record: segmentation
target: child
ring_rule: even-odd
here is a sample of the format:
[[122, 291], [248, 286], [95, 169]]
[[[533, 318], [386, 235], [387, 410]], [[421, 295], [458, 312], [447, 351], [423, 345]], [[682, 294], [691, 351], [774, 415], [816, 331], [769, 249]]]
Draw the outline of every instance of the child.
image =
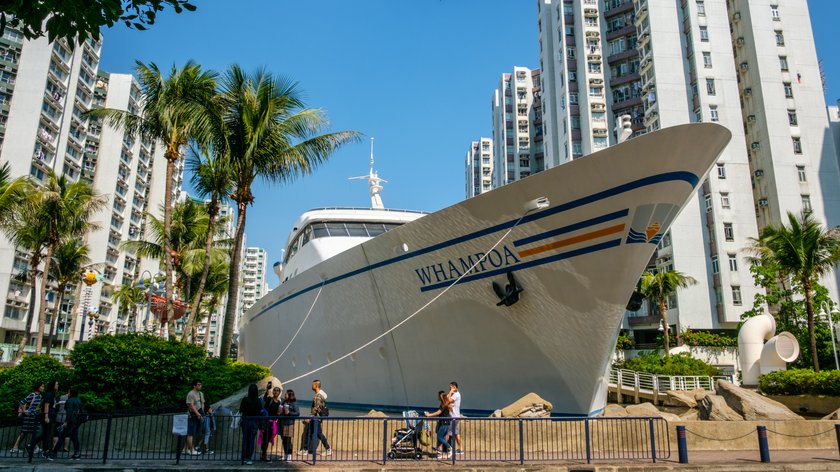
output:
[[200, 444], [195, 449], [204, 454], [213, 454], [213, 451], [209, 449], [209, 441], [216, 428], [212, 407], [208, 404], [203, 407], [204, 412], [203, 415], [204, 419], [203, 424], [203, 438]]

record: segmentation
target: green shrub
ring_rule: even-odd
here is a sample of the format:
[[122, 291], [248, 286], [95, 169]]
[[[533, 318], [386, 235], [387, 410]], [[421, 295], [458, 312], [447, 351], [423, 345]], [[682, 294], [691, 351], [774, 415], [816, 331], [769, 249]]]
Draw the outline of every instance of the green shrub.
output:
[[19, 365], [13, 367], [0, 370], [0, 417], [10, 417], [15, 416], [18, 403], [31, 391], [35, 382], [42, 382], [46, 385], [52, 379], [58, 380], [60, 389], [68, 387], [73, 373], [60, 362], [50, 356], [42, 355], [24, 357]]
[[759, 388], [764, 394], [779, 395], [799, 395], [804, 394], [819, 395], [840, 396], [840, 370], [831, 370], [816, 372], [810, 369], [791, 369], [783, 371], [778, 371], [762, 375], [759, 379]]
[[626, 334], [620, 334], [617, 339], [616, 346], [616, 350], [626, 350], [633, 349], [635, 344], [634, 343], [634, 338]]
[[698, 331], [687, 329], [680, 334], [680, 338], [685, 345], [694, 346], [716, 347], [720, 348], [737, 346], [737, 337], [723, 334]]
[[671, 356], [667, 358], [658, 354], [657, 352], [649, 352], [632, 359], [623, 362], [616, 365], [616, 367], [635, 371], [661, 375], [678, 376], [714, 376], [721, 375], [721, 371], [701, 360], [692, 358], [688, 353], [682, 353]]
[[202, 380], [202, 390], [208, 403], [213, 403], [229, 396], [250, 383], [254, 383], [270, 375], [270, 369], [260, 365], [240, 362], [234, 362], [228, 359], [220, 358], [207, 359], [205, 368], [197, 377]]

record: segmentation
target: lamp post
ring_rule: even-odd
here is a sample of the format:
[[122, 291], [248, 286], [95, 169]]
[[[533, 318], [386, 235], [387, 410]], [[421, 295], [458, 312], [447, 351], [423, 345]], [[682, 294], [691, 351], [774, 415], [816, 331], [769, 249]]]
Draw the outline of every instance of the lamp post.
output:
[[825, 312], [825, 307], [821, 307], [821, 312], [819, 313], [819, 317], [826, 317], [829, 327], [831, 337], [832, 347], [833, 352], [835, 361], [835, 368], [840, 371], [840, 362], [838, 362], [838, 354], [836, 345], [834, 329], [833, 316], [837, 311], [831, 309], [830, 303], [825, 303], [829, 308], [829, 312]]
[[82, 324], [79, 329], [80, 333], [79, 342], [82, 342], [84, 338], [84, 316], [89, 313], [89, 307], [92, 294], [92, 286], [101, 280], [97, 270], [88, 269], [83, 273], [82, 280], [85, 286], [83, 298], [83, 302], [80, 308], [80, 313], [82, 320]]

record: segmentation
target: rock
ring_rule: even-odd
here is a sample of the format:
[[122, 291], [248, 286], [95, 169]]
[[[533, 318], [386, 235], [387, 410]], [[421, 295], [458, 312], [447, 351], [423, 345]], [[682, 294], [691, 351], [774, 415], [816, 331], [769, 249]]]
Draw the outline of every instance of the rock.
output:
[[[230, 396], [211, 405], [214, 410], [218, 409], [218, 407], [223, 405], [226, 406], [236, 413], [239, 410], [239, 406], [242, 400], [248, 394], [248, 387], [246, 386]], [[273, 376], [269, 376], [257, 382], [260, 397], [264, 394], [266, 388], [268, 383], [272, 382], [272, 388], [278, 386], [282, 388], [282, 384], [280, 380]]]
[[361, 417], [372, 417], [383, 418], [388, 416], [383, 412], [371, 409], [369, 412], [364, 415], [360, 416]]
[[749, 390], [736, 386], [730, 382], [722, 380], [718, 380], [716, 385], [718, 394], [724, 398], [729, 406], [743, 416], [744, 419], [752, 421], [757, 420], [802, 420], [802, 417], [794, 413], [781, 403], [765, 397], [754, 391]]
[[637, 405], [628, 405], [625, 409], [628, 416], [649, 417], [660, 417], [668, 421], [678, 421], [681, 419], [676, 415], [671, 413], [663, 412], [657, 409], [656, 406], [651, 403], [642, 403]]
[[493, 418], [498, 418], [502, 417], [502, 411], [501, 409], [497, 409], [489, 416]]
[[551, 403], [543, 399], [538, 395], [534, 393], [529, 393], [510, 405], [501, 409], [501, 413], [502, 417], [541, 417], [550, 416], [553, 406]]
[[621, 405], [613, 404], [607, 404], [601, 416], [604, 417], [627, 417], [628, 415], [627, 411]]
[[704, 397], [710, 393], [711, 392], [709, 392], [702, 388], [701, 388], [696, 389], [691, 391], [693, 395], [696, 402], [700, 402]]
[[697, 405], [697, 401], [694, 396], [693, 392], [680, 391], [670, 390], [666, 390], [667, 398], [666, 403], [670, 406], [684, 406], [690, 408], [695, 408]]
[[691, 409], [679, 416], [681, 422], [682, 421], [698, 421], [700, 420], [698, 410], [694, 409]]
[[832, 413], [823, 417], [822, 419], [825, 420], [840, 420], [840, 408]]
[[730, 407], [722, 396], [709, 394], [702, 399], [699, 405], [699, 416], [701, 420], [720, 421], [734, 421], [743, 420], [742, 416]]

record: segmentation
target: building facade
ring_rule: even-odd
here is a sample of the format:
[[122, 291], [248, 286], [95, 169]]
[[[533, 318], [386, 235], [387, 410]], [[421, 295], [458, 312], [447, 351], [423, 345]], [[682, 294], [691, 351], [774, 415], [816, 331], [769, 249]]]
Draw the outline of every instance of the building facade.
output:
[[[538, 20], [547, 162], [562, 163], [616, 144], [615, 123], [623, 114], [631, 117], [635, 136], [662, 128], [692, 122], [717, 122], [732, 131], [732, 139], [699, 191], [664, 236], [650, 266], [677, 270], [693, 277], [698, 284], [682, 290], [669, 302], [668, 321], [672, 329], [734, 329], [758, 293], [745, 260], [745, 249], [763, 226], [782, 222], [787, 211], [810, 210], [829, 227], [838, 224], [837, 203], [840, 175], [826, 115], [806, 0], [538, 0]], [[660, 317], [644, 309], [628, 315], [624, 327], [635, 331], [638, 343], [654, 342]], [[836, 300], [836, 281], [825, 280]]]
[[466, 198], [471, 198], [492, 189], [493, 169], [493, 140], [490, 138], [483, 137], [476, 141], [471, 142], [470, 146], [466, 154], [465, 165], [465, 194]]
[[545, 169], [545, 154], [542, 127], [542, 107], [540, 87], [540, 71], [517, 66], [512, 73], [503, 74], [498, 87], [494, 92], [492, 100], [493, 164], [492, 188], [501, 186]]
[[238, 313], [236, 325], [237, 326], [242, 315], [258, 300], [269, 291], [266, 276], [266, 272], [268, 256], [266, 250], [258, 247], [246, 247], [242, 258], [240, 292], [240, 304], [241, 308]]

